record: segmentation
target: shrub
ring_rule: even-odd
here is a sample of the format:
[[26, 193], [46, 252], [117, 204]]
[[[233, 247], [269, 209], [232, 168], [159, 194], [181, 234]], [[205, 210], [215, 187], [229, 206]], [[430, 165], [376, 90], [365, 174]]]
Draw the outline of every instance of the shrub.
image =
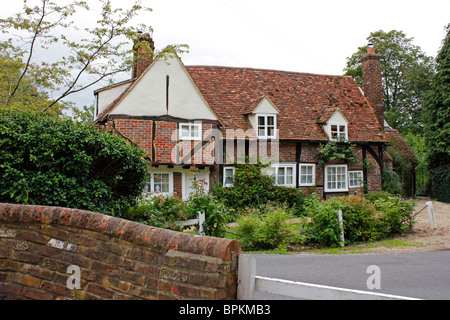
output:
[[414, 208], [415, 204], [413, 200], [403, 201], [400, 197], [392, 196], [387, 197], [381, 197], [374, 201], [374, 205], [380, 213], [379, 218], [379, 229], [384, 235], [397, 234], [403, 233], [408, 230], [412, 229], [414, 225], [414, 221], [410, 219], [412, 213]]
[[199, 180], [194, 183], [192, 194], [188, 201], [183, 201], [178, 195], [164, 195], [160, 194], [142, 201], [136, 206], [129, 207], [122, 217], [126, 219], [161, 228], [171, 229], [177, 231], [182, 231], [186, 228], [179, 225], [175, 222], [198, 218], [197, 217], [200, 212], [205, 212], [205, 221], [203, 225], [203, 229], [206, 235], [220, 237], [224, 236], [224, 231], [226, 223], [230, 220], [229, 210], [212, 195], [205, 192], [203, 186], [205, 180]]
[[391, 170], [385, 170], [383, 173], [383, 187], [382, 185], [383, 190], [392, 194], [394, 194], [401, 195], [403, 191], [402, 186], [402, 184], [400, 178], [396, 172]]
[[320, 201], [314, 197], [311, 198], [306, 209], [306, 214], [311, 220], [305, 223], [311, 242], [327, 246], [333, 246], [340, 245], [340, 228], [337, 216], [337, 211], [341, 209], [343, 213], [344, 229], [344, 237], [346, 243], [370, 241], [382, 238], [394, 233], [402, 233], [412, 227], [412, 222], [405, 224], [408, 221], [415, 204], [411, 201], [404, 201], [400, 198], [392, 195], [386, 192], [381, 192], [374, 195], [366, 196], [374, 202], [361, 197], [351, 196], [334, 198], [324, 201]]
[[293, 209], [297, 216], [303, 213], [306, 196], [301, 190], [295, 188], [280, 186], [275, 186], [271, 177], [266, 175], [262, 174], [261, 170], [268, 166], [260, 163], [256, 164], [236, 164], [234, 187], [227, 187], [217, 186], [213, 188], [214, 194], [228, 207], [240, 211], [247, 207], [258, 207], [265, 204], [270, 201], [278, 205], [286, 205]]
[[201, 212], [205, 212], [205, 220], [203, 227], [205, 234], [211, 236], [220, 237], [224, 236], [225, 225], [231, 220], [230, 213], [227, 207], [214, 196], [205, 192], [204, 184], [207, 182], [203, 180], [199, 180], [194, 182], [192, 195], [186, 204], [190, 207], [190, 211], [196, 213]]
[[196, 213], [191, 208], [176, 195], [164, 195], [160, 194], [144, 200], [143, 200], [137, 205], [129, 208], [122, 214], [122, 218], [133, 221], [160, 228], [165, 228], [179, 231], [185, 229], [174, 222], [196, 218]]
[[142, 151], [131, 145], [122, 138], [107, 132], [103, 132], [93, 127], [67, 120], [60, 120], [40, 114], [28, 113], [17, 113], [1, 111], [0, 119], [0, 201], [27, 204], [35, 204], [67, 207], [95, 211], [107, 214], [118, 214], [130, 204], [135, 204], [145, 185], [147, 167]]
[[251, 249], [255, 250], [262, 249], [272, 249], [285, 246], [288, 244], [293, 236], [293, 233], [287, 220], [294, 217], [286, 207], [273, 207], [265, 206], [258, 209], [248, 209], [246, 214], [241, 215], [237, 221], [237, 226], [235, 230], [237, 234], [242, 235], [240, 239], [241, 246], [245, 249]]

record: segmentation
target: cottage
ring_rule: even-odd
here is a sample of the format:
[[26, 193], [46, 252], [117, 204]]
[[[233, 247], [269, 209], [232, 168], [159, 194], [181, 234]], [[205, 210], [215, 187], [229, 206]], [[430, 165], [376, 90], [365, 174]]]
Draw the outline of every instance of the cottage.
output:
[[[229, 186], [233, 184], [234, 166], [237, 161], [265, 161], [271, 164], [266, 173], [271, 175], [276, 184], [300, 188], [308, 193], [315, 192], [324, 198], [337, 195], [356, 194], [381, 190], [382, 185], [383, 155], [387, 142], [384, 130], [384, 109], [379, 56], [370, 48], [363, 60], [364, 93], [350, 77], [255, 69], [212, 66], [185, 66], [176, 55], [168, 59], [147, 60], [141, 57], [141, 51], [136, 49], [136, 60], [131, 79], [96, 91], [96, 109], [95, 122], [99, 125], [108, 125], [143, 149], [151, 166], [146, 192], [176, 193], [187, 199], [194, 181], [206, 180], [205, 188], [219, 184]], [[351, 142], [358, 161], [336, 160], [323, 162], [317, 157], [319, 148], [335, 140]], [[153, 41], [149, 35], [141, 35], [139, 41], [147, 41], [153, 49]]]

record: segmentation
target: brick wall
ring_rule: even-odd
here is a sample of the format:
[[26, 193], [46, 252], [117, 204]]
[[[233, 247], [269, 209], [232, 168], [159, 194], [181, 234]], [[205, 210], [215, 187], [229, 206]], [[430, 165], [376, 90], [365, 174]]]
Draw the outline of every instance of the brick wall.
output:
[[[0, 299], [37, 299], [41, 300], [68, 299], [235, 299], [236, 293], [237, 258], [240, 251], [239, 243], [231, 240], [193, 235], [155, 228], [105, 215], [86, 211], [52, 207], [0, 204]], [[72, 275], [67, 269], [73, 265], [79, 267], [81, 279], [80, 289], [69, 289], [67, 282]]]

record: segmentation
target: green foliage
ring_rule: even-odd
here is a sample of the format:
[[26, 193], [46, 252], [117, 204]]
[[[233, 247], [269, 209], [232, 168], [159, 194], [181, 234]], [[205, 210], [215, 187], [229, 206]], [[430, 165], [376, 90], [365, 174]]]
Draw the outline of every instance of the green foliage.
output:
[[178, 231], [185, 229], [174, 222], [196, 218], [196, 212], [192, 208], [176, 195], [166, 195], [158, 194], [156, 196], [140, 201], [138, 205], [130, 207], [121, 215], [122, 218], [160, 228], [166, 228]]
[[203, 180], [196, 180], [192, 186], [193, 192], [188, 201], [188, 205], [192, 211], [197, 213], [201, 212], [205, 212], [205, 221], [203, 225], [203, 228], [206, 235], [218, 237], [223, 237], [225, 226], [231, 219], [230, 212], [226, 206], [213, 195], [205, 192], [204, 186], [207, 182]]
[[190, 226], [183, 227], [175, 222], [178, 222], [196, 218], [200, 212], [205, 212], [205, 221], [203, 224], [203, 230], [207, 236], [223, 237], [225, 226], [230, 220], [229, 210], [211, 194], [207, 194], [204, 190], [205, 180], [199, 180], [194, 182], [192, 195], [187, 201], [183, 201], [178, 195], [165, 195], [159, 194], [151, 198], [145, 199], [134, 206], [131, 206], [123, 213], [122, 218], [160, 228], [165, 228], [177, 231], [183, 231]]
[[240, 216], [237, 221], [237, 227], [233, 230], [238, 234], [243, 236], [238, 239], [243, 249], [248, 250], [273, 249], [279, 247], [284, 247], [291, 242], [294, 236], [293, 232], [287, 220], [293, 218], [290, 210], [285, 207], [278, 207], [262, 206], [257, 209], [248, 209], [246, 213]]
[[[380, 54], [382, 58], [381, 60], [385, 106], [386, 110], [385, 115], [388, 123], [398, 130], [413, 130], [420, 133], [422, 120], [422, 109], [424, 97], [424, 93], [430, 88], [430, 82], [431, 76], [434, 72], [434, 64], [433, 59], [425, 54], [420, 47], [413, 44], [413, 38], [409, 38], [402, 31], [392, 30], [387, 32], [381, 30], [370, 33], [367, 39], [368, 43], [373, 43], [376, 53]], [[362, 85], [362, 75], [361, 58], [367, 54], [367, 46], [363, 46], [358, 48], [357, 52], [347, 59], [347, 65], [345, 69], [346, 75], [351, 75], [358, 84]]]
[[432, 196], [437, 198], [440, 201], [450, 202], [450, 188], [448, 188], [448, 184], [450, 173], [450, 93], [449, 89], [450, 83], [450, 23], [447, 27], [447, 34], [436, 60], [437, 64], [437, 72], [433, 78], [431, 90], [426, 95], [424, 111], [424, 121], [425, 125], [424, 130], [425, 137], [428, 150], [428, 160], [431, 172], [432, 190]]
[[328, 162], [335, 161], [347, 161], [353, 163], [358, 162], [358, 157], [354, 149], [354, 145], [344, 139], [340, 139], [336, 141], [332, 140], [328, 142], [324, 145], [321, 144], [318, 149], [318, 152], [316, 156], [319, 160], [319, 165], [324, 165]]
[[101, 132], [95, 128], [68, 120], [58, 120], [41, 114], [27, 113], [0, 112], [0, 201], [17, 203], [59, 206], [89, 210], [110, 214], [117, 214], [129, 204], [133, 204], [144, 188], [147, 166], [141, 151], [120, 137], [107, 132]]
[[399, 176], [395, 171], [389, 170], [384, 170], [383, 175], [383, 187], [382, 185], [383, 190], [389, 193], [397, 195], [402, 195], [403, 191], [402, 184]]
[[369, 200], [361, 197], [353, 196], [333, 198], [325, 201], [320, 201], [316, 198], [311, 198], [306, 209], [306, 214], [310, 220], [305, 223], [305, 227], [308, 232], [310, 242], [326, 246], [337, 246], [341, 244], [340, 235], [340, 229], [337, 214], [337, 210], [342, 210], [343, 214], [344, 228], [344, 237], [346, 243], [370, 241], [383, 238], [391, 234], [402, 233], [412, 227], [412, 223], [403, 224], [410, 216], [414, 207], [414, 203], [410, 201], [404, 201], [400, 198], [385, 192], [370, 196]]
[[434, 194], [437, 200], [443, 202], [450, 203], [450, 167], [443, 165], [431, 169], [430, 177], [432, 181]]
[[275, 186], [271, 177], [266, 175], [262, 174], [262, 170], [269, 166], [260, 163], [256, 164], [236, 164], [234, 187], [227, 187], [217, 186], [212, 189], [214, 193], [226, 206], [235, 210], [240, 211], [248, 207], [258, 207], [270, 202], [280, 205], [286, 205], [291, 208], [299, 215], [303, 212], [303, 205], [306, 197], [301, 190], [295, 188], [280, 186]]

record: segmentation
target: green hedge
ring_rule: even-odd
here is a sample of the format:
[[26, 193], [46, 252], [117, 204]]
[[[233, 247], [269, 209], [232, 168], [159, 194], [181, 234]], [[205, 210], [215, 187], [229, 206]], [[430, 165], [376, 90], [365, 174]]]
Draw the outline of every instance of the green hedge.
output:
[[5, 202], [58, 206], [96, 211], [107, 214], [118, 214], [130, 204], [134, 204], [141, 194], [146, 182], [147, 165], [142, 152], [117, 135], [100, 131], [94, 127], [67, 120], [61, 120], [34, 113], [17, 113], [0, 111], [0, 201]]

